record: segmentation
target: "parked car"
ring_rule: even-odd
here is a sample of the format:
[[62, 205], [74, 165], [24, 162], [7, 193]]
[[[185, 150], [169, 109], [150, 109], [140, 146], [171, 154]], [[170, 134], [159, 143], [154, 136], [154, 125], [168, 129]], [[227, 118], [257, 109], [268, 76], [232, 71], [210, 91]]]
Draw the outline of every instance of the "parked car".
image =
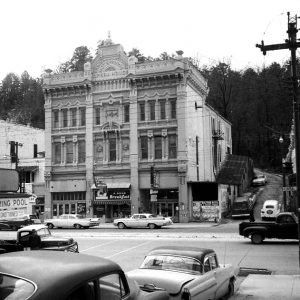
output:
[[277, 216], [280, 212], [281, 207], [278, 200], [266, 200], [263, 205], [262, 209], [261, 210], [261, 219], [264, 220], [275, 220]]
[[247, 238], [251, 238], [252, 244], [260, 244], [267, 238], [290, 239], [298, 239], [298, 220], [297, 216], [293, 213], [289, 212], [284, 212], [277, 215], [276, 221], [270, 222], [243, 222], [239, 224], [239, 234]]
[[149, 285], [153, 285], [167, 290], [169, 294], [170, 299], [175, 300], [189, 299], [191, 300], [218, 299], [231, 296], [234, 292], [234, 285], [237, 272], [231, 264], [223, 265], [219, 264], [216, 253], [211, 249], [200, 248], [196, 247], [175, 246], [161, 247], [153, 249], [145, 258], [140, 268], [127, 273], [129, 277], [137, 281], [142, 289]]
[[26, 248], [31, 247], [30, 242], [30, 236], [34, 230], [38, 234], [41, 240], [40, 250], [44, 250], [64, 251], [71, 252], [78, 252], [78, 244], [73, 238], [53, 236], [47, 226], [40, 224], [41, 225], [35, 224], [37, 225], [32, 225], [26, 226], [18, 230], [17, 235], [17, 240], [12, 239], [8, 240], [0, 240], [0, 249], [2, 249], [2, 252], [7, 252], [22, 251]]
[[131, 217], [127, 218], [123, 218], [115, 219], [114, 221], [114, 225], [121, 229], [134, 227], [135, 228], [147, 228], [147, 227], [151, 229], [157, 228], [161, 228], [163, 226], [173, 225], [171, 218], [167, 217], [158, 216], [148, 213], [142, 213], [140, 214], [133, 214]]
[[41, 221], [36, 215], [32, 214], [27, 214], [29, 215], [25, 215], [21, 218], [25, 220], [28, 219], [26, 220], [30, 219], [32, 222], [32, 224], [39, 224], [43, 223]]
[[51, 229], [55, 227], [58, 228], [78, 228], [76, 229], [84, 228], [88, 228], [92, 226], [92, 223], [90, 219], [78, 214], [63, 214], [57, 218], [47, 219], [44, 220], [44, 224], [45, 224]]
[[16, 231], [21, 228], [28, 225], [33, 224], [33, 221], [29, 218], [15, 218], [13, 219], [1, 219], [0, 222], [0, 230], [12, 230]]
[[146, 300], [165, 300], [169, 299], [166, 292], [153, 289], [149, 292], [142, 291], [136, 282], [128, 278], [118, 264], [107, 259], [83, 254], [76, 254], [63, 252], [47, 251], [40, 251], [28, 251], [9, 253], [0, 255], [0, 299], [37, 300], [94, 300], [98, 299], [111, 300], [117, 299]]
[[252, 181], [252, 185], [255, 186], [261, 186], [266, 184], [267, 183], [267, 179], [266, 175], [262, 174], [257, 174], [259, 175], [255, 175]]
[[89, 226], [92, 226], [90, 227], [99, 226], [101, 222], [100, 218], [94, 217], [96, 218], [90, 218], [90, 223], [91, 225]]

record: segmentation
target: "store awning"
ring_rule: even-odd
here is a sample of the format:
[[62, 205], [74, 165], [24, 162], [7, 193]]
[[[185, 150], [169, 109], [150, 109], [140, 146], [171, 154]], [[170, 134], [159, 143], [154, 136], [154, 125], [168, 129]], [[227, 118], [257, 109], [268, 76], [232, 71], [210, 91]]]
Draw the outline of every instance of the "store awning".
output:
[[93, 202], [94, 206], [96, 204], [101, 205], [108, 204], [117, 205], [126, 204], [130, 205], [131, 203], [131, 201], [129, 200], [94, 200]]
[[22, 166], [22, 165], [17, 168], [21, 171], [30, 172], [34, 172], [38, 170], [38, 166]]

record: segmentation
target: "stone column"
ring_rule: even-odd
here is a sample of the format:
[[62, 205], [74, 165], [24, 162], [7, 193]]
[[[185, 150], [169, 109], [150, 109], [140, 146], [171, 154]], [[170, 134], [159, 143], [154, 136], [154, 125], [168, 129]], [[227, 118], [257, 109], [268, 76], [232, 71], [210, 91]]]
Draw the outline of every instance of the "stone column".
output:
[[130, 171], [131, 193], [131, 213], [138, 213], [139, 205], [139, 196], [140, 198], [139, 192], [138, 159], [138, 112], [137, 93], [137, 87], [133, 84], [130, 90], [130, 165], [131, 173]]
[[94, 147], [93, 142], [94, 142], [93, 135], [93, 107], [92, 96], [88, 89], [86, 92], [86, 129], [85, 133], [86, 147], [86, 205], [88, 217], [93, 215], [92, 201], [92, 197], [93, 195], [91, 187], [94, 181], [93, 177], [94, 161], [94, 155], [93, 151]]

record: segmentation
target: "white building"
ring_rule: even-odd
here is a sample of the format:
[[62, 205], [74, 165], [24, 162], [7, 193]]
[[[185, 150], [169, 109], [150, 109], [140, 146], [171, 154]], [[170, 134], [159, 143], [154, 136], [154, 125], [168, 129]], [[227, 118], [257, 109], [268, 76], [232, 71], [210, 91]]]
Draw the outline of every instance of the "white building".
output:
[[[20, 174], [20, 178], [23, 184], [22, 186], [23, 192], [36, 195], [38, 197], [37, 202], [40, 207], [40, 211], [43, 211], [44, 207], [44, 184], [45, 156], [45, 137], [44, 130], [0, 120], [0, 168], [11, 169], [17, 168]], [[18, 158], [17, 167], [16, 164], [16, 154]]]

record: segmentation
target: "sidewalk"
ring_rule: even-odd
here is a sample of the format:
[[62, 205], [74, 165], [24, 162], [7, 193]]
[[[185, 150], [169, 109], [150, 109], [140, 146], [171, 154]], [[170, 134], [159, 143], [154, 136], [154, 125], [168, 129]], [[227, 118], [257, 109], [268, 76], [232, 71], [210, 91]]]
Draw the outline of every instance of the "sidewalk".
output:
[[244, 300], [249, 299], [253, 300], [260, 299], [268, 299], [293, 300], [300, 299], [300, 275], [255, 275], [251, 274], [241, 284], [238, 289], [232, 297], [230, 297], [230, 300]]

